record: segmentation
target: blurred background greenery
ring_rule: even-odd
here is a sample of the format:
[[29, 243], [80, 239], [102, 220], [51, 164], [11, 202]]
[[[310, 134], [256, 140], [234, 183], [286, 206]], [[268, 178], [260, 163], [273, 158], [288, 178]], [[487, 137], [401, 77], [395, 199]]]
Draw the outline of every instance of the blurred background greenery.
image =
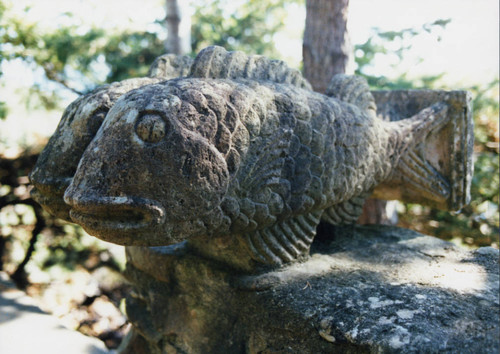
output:
[[[102, 303], [110, 303], [119, 308], [123, 292], [128, 290], [118, 274], [125, 264], [122, 247], [110, 245], [88, 236], [78, 227], [53, 218], [30, 199], [28, 174], [56, 124], [65, 106], [79, 95], [90, 91], [98, 85], [132, 77], [144, 76], [154, 59], [165, 52], [164, 1], [143, 2], [145, 9], [138, 8], [138, 2], [126, 1], [120, 7], [134, 7], [129, 18], [99, 19], [100, 3], [91, 1], [91, 12], [82, 12], [82, 1], [50, 2], [0, 0], [0, 171], [0, 269], [6, 272], [30, 294], [43, 299], [46, 309], [66, 319], [67, 325], [105, 340], [109, 347], [116, 347], [125, 330], [125, 321]], [[472, 184], [472, 201], [459, 213], [451, 213], [411, 204], [398, 204], [399, 224], [468, 247], [490, 246], [499, 248], [499, 91], [498, 70], [487, 79], [460, 85], [443, 80], [446, 72], [412, 75], [397, 69], [407, 62], [413, 44], [423, 38], [434, 43], [447, 36], [447, 29], [454, 20], [437, 18], [419, 26], [387, 29], [372, 28], [367, 36], [353, 47], [356, 74], [365, 76], [373, 89], [426, 88], [471, 90], [473, 97], [475, 132], [474, 161], [475, 172]], [[183, 17], [190, 22], [188, 44], [192, 56], [211, 43], [230, 49], [285, 59], [300, 68], [300, 58], [295, 55], [302, 32], [305, 8], [303, 0], [289, 0], [213, 1], [203, 0], [191, 3]], [[297, 42], [295, 50], [279, 49], [292, 40]], [[421, 53], [421, 58], [411, 57], [416, 66], [428, 53]], [[55, 296], [54, 289], [59, 286], [67, 290]], [[481, 57], [467, 65], [481, 66]], [[142, 23], [136, 23], [134, 16], [142, 16]], [[377, 62], [389, 63], [384, 70]]]

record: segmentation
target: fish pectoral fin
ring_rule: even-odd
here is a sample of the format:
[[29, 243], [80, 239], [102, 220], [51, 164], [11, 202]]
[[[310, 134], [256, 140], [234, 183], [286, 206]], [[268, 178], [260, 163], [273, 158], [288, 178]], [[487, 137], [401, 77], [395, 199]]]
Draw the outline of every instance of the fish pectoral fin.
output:
[[352, 224], [356, 223], [363, 211], [363, 207], [367, 197], [368, 197], [369, 193], [367, 193], [362, 195], [354, 197], [341, 203], [336, 204], [326, 209], [321, 218], [325, 221], [333, 225], [337, 225]]
[[423, 157], [415, 151], [410, 151], [399, 160], [395, 173], [397, 178], [410, 185], [428, 198], [439, 202], [447, 200], [449, 197], [451, 192], [451, 188], [447, 180]]
[[292, 131], [291, 129], [280, 128], [276, 130], [270, 138], [266, 140], [265, 144], [255, 144], [247, 154], [251, 158], [248, 158], [247, 162], [238, 172], [238, 178], [241, 189], [247, 191], [249, 195], [255, 195], [267, 187], [275, 184], [279, 184], [282, 173], [283, 166], [288, 153]]
[[246, 235], [246, 242], [252, 258], [259, 263], [273, 266], [291, 262], [304, 257], [308, 255], [310, 247], [316, 234], [316, 228], [319, 223], [322, 211], [316, 211], [304, 215], [300, 215], [283, 221], [278, 222], [267, 228], [256, 231]]

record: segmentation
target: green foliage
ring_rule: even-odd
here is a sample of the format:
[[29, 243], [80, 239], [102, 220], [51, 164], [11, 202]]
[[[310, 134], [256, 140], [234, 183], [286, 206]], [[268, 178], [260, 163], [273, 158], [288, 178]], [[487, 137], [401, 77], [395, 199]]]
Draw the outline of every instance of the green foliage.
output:
[[474, 168], [474, 174], [471, 185], [471, 202], [460, 213], [456, 214], [424, 208], [418, 214], [412, 213], [411, 205], [406, 207], [410, 211], [402, 216], [402, 222], [406, 225], [420, 225], [422, 231], [428, 234], [450, 239], [454, 238], [464, 244], [476, 247], [481, 246], [499, 245], [500, 222], [499, 217], [499, 173], [500, 169], [499, 162], [499, 126], [498, 79], [483, 87], [477, 86], [469, 88], [473, 95], [473, 114], [475, 125]]
[[[59, 98], [62, 93], [61, 88], [66, 89], [78, 94], [84, 94], [100, 84], [146, 75], [149, 66], [155, 58], [164, 53], [164, 44], [158, 37], [158, 33], [145, 31], [139, 32], [124, 31], [115, 33], [88, 26], [71, 13], [60, 14], [72, 25], [61, 25], [55, 30], [45, 30], [35, 23], [26, 23], [23, 17], [17, 17], [10, 13], [5, 1], [0, 0], [0, 63], [19, 58], [35, 70], [42, 69], [46, 79], [61, 86], [51, 87], [45, 82], [38, 82], [31, 88], [27, 102], [49, 109], [58, 108]], [[192, 32], [193, 52], [196, 53], [204, 47], [213, 44], [224, 46], [229, 50], [240, 50], [277, 57], [272, 35], [283, 27], [283, 21], [286, 15], [286, 4], [301, 0], [271, 0], [231, 1], [227, 0], [211, 1], [197, 2], [192, 22]], [[8, 113], [5, 105], [0, 101], [0, 118]], [[31, 9], [26, 8], [24, 13], [28, 14]]]
[[429, 88], [439, 80], [443, 74], [438, 75], [424, 76], [418, 79], [408, 79], [404, 73], [395, 79], [389, 79], [383, 75], [372, 75], [368, 73], [375, 61], [376, 57], [381, 56], [392, 57], [397, 58], [397, 62], [392, 66], [396, 67], [402, 62], [409, 49], [412, 48], [412, 40], [426, 32], [437, 37], [437, 41], [442, 40], [438, 32], [444, 29], [451, 20], [448, 19], [444, 20], [440, 19], [430, 23], [425, 24], [420, 28], [408, 28], [397, 31], [383, 31], [378, 28], [373, 28], [374, 34], [364, 43], [355, 45], [355, 60], [357, 67], [355, 74], [363, 76], [366, 78], [370, 86], [380, 90], [383, 89], [408, 89], [420, 87]]
[[[81, 71], [82, 75], [90, 74], [90, 69], [80, 62], [96, 54], [92, 45], [93, 41], [102, 36], [103, 31], [92, 29], [83, 34], [79, 34], [77, 25], [61, 28], [57, 31], [46, 33], [39, 29], [36, 24], [27, 24], [23, 19], [12, 16], [5, 16], [0, 26], [0, 43], [4, 43], [0, 47], [3, 54], [2, 61], [7, 60], [20, 59], [33, 66], [42, 68], [48, 79], [59, 83], [71, 90], [77, 92], [76, 86], [70, 82], [67, 72], [71, 68]], [[26, 8], [26, 12], [31, 11]]]
[[106, 78], [106, 82], [111, 82], [118, 81], [133, 77], [146, 76], [149, 67], [156, 58], [164, 53], [164, 46], [162, 42], [158, 37], [156, 33], [146, 32], [123, 32], [108, 37], [105, 45], [100, 50], [101, 55], [109, 69], [109, 73]]
[[[473, 246], [488, 246], [494, 244], [498, 247], [499, 241], [499, 111], [498, 89], [499, 81], [497, 78], [487, 85], [478, 85], [467, 88], [473, 94], [473, 117], [475, 125], [475, 147], [474, 176], [471, 185], [471, 202], [459, 213], [451, 213], [411, 204], [403, 204], [400, 217], [400, 226], [413, 228], [424, 233], [447, 239], [455, 239], [460, 243]], [[374, 35], [365, 42], [355, 47], [356, 74], [364, 76], [374, 89], [405, 89], [442, 87], [440, 80], [442, 75], [426, 76], [409, 80], [405, 74], [390, 79], [383, 75], [373, 75], [368, 73], [377, 56], [391, 56], [398, 59], [394, 65], [395, 67], [404, 60], [407, 52], [411, 47], [412, 39], [425, 33], [435, 36], [440, 40], [439, 31], [445, 28], [451, 20], [437, 20], [416, 29], [410, 28], [399, 31], [388, 31], [384, 32], [379, 29], [374, 29]]]
[[[111, 82], [137, 76], [144, 76], [153, 60], [164, 52], [163, 44], [156, 33], [127, 31], [115, 33], [84, 25], [70, 13], [60, 15], [68, 18], [73, 25], [62, 25], [54, 30], [45, 30], [36, 24], [31, 24], [11, 14], [3, 2], [0, 2], [1, 15], [0, 20], [0, 63], [19, 58], [34, 69], [42, 69], [47, 80], [62, 85], [62, 87], [78, 94], [82, 94], [91, 90], [96, 86], [105, 82]], [[61, 89], [50, 89], [46, 82], [35, 84], [30, 93], [30, 97], [36, 97], [38, 102], [46, 109], [56, 109]], [[0, 104], [0, 116], [7, 113]], [[31, 11], [28, 7], [25, 12]]]
[[499, 107], [498, 92], [499, 82], [498, 78], [485, 85], [474, 85], [468, 89], [473, 93], [473, 100], [472, 104], [474, 109], [475, 133], [476, 145], [480, 151], [497, 150], [498, 152], [498, 129], [499, 121], [498, 117]]
[[291, 0], [264, 0], [236, 1], [225, 0], [213, 1], [204, 0], [196, 3], [196, 7], [192, 22], [191, 36], [192, 40], [192, 49], [194, 53], [209, 45], [217, 45], [222, 46], [229, 50], [239, 50], [251, 53], [266, 55], [270, 57], [278, 57], [272, 35], [283, 28], [286, 15], [286, 5], [291, 3]]
[[[0, 119], [4, 119], [7, 116], [8, 110], [6, 105], [5, 102], [0, 101]], [[0, 74], [1, 76], [1, 72]]]

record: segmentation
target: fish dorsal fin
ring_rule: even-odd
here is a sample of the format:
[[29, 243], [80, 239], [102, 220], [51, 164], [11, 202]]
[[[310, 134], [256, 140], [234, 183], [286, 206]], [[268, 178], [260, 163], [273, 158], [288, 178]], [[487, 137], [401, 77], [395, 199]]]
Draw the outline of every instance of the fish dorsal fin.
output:
[[240, 51], [228, 52], [224, 48], [217, 46], [211, 46], [202, 50], [196, 57], [192, 66], [189, 76], [200, 78], [205, 78], [236, 79], [241, 78], [262, 81], [260, 80], [270, 81], [278, 83], [290, 84], [303, 89], [312, 90], [311, 86], [308, 82], [297, 69], [289, 68], [285, 62], [278, 60], [272, 60], [263, 56], [255, 55], [247, 55]]
[[377, 109], [374, 98], [370, 91], [370, 89], [366, 80], [360, 76], [337, 74], [332, 79], [325, 93], [326, 95], [354, 105], [363, 110], [367, 111], [375, 117]]
[[154, 78], [158, 78], [171, 79], [179, 77], [187, 76], [191, 68], [193, 61], [192, 57], [172, 54], [165, 54], [155, 59], [148, 72], [148, 76]]
[[319, 223], [322, 211], [316, 211], [306, 214], [297, 216], [283, 221], [277, 222], [270, 227], [252, 232], [246, 236], [246, 242], [251, 254], [252, 259], [260, 263], [273, 266], [291, 262], [291, 261], [302, 258], [308, 255], [310, 247], [316, 234], [316, 228]]

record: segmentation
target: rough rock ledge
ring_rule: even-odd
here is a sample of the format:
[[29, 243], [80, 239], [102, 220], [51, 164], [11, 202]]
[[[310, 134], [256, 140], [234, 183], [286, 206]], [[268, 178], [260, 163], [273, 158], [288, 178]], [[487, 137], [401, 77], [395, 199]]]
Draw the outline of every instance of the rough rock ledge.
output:
[[292, 265], [284, 269], [255, 276], [241, 276], [232, 274], [208, 261], [200, 261], [181, 245], [172, 247], [128, 248], [129, 274], [145, 293], [128, 304], [128, 316], [141, 331], [134, 336], [146, 338], [150, 344], [149, 352], [168, 352], [299, 353], [428, 352], [499, 353], [499, 250], [488, 247], [473, 251], [464, 250], [444, 241], [409, 230], [379, 225], [346, 227], [326, 231], [334, 234], [333, 241], [319, 238], [313, 245], [311, 258], [306, 262]]

